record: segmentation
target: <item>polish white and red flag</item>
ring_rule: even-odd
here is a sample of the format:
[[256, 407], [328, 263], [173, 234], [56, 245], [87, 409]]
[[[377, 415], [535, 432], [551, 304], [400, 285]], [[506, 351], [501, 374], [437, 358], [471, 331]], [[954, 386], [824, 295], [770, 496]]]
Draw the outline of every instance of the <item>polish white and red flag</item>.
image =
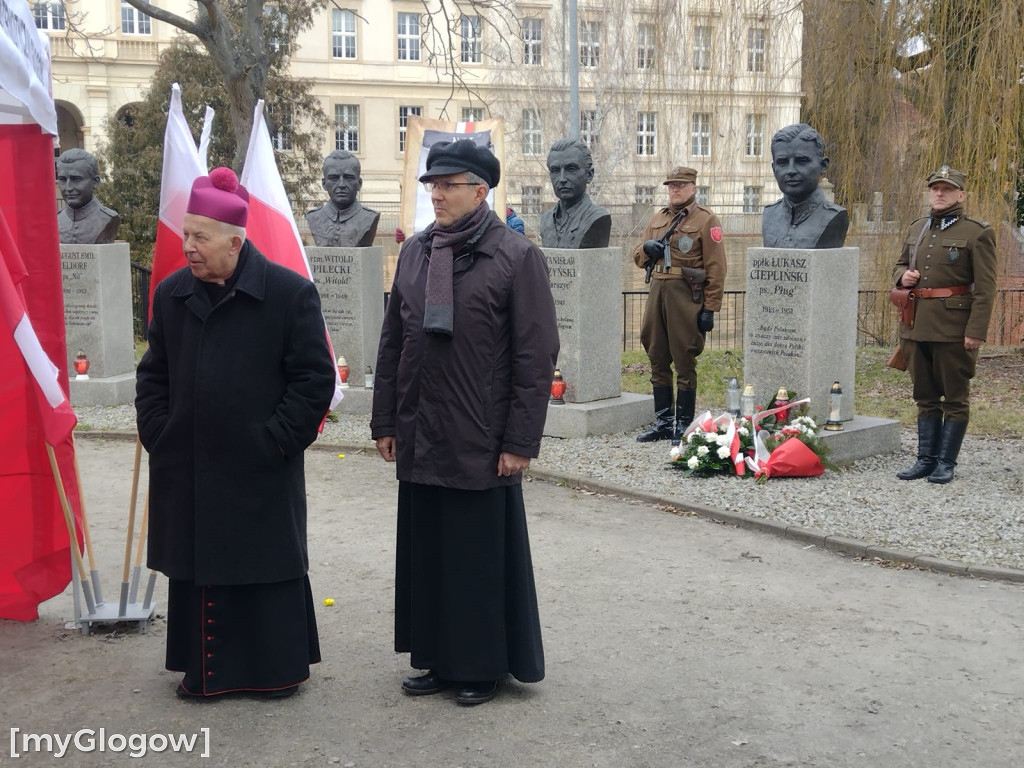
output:
[[42, 345], [29, 317], [21, 284], [29, 275], [13, 238], [2, 210], [0, 210], [0, 314], [3, 324], [0, 330], [6, 337], [12, 337], [30, 376], [39, 409], [41, 424], [45, 441], [52, 446], [58, 446], [68, 439], [76, 423], [76, 419], [67, 396], [60, 382], [60, 371], [47, 354]]
[[[264, 101], [259, 99], [254, 112], [253, 125], [240, 182], [249, 193], [249, 206], [246, 235], [256, 248], [270, 260], [289, 268], [312, 281], [312, 272], [295, 221], [292, 210], [276, 161], [269, 131], [264, 120]], [[343, 398], [340, 378], [333, 360], [334, 354], [328, 334], [327, 340], [336, 372], [335, 390], [330, 408], [334, 410]]]
[[[201, 160], [196, 144], [183, 114], [180, 85], [173, 83], [170, 106], [165, 131], [159, 214], [150, 282], [149, 307], [152, 314], [152, 295], [159, 282], [177, 270], [188, 265], [183, 250], [183, 222], [193, 182], [198, 176], [207, 175], [205, 164]], [[208, 107], [206, 125], [210, 124], [213, 112]]]

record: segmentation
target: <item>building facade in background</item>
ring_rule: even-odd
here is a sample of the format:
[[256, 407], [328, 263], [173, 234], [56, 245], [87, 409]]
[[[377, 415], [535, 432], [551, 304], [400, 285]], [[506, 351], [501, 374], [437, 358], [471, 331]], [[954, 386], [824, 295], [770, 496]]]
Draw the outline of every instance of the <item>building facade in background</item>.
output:
[[[590, 191], [596, 201], [613, 212], [613, 219], [665, 202], [661, 182], [667, 169], [680, 164], [697, 168], [699, 198], [724, 215], [752, 216], [779, 197], [770, 168], [770, 138], [778, 128], [800, 120], [802, 20], [798, 5], [777, 0], [579, 0], [578, 51], [569, 52], [566, 4], [541, 0], [511, 2], [507, 8], [476, 9], [469, 3], [447, 3], [448, 27], [413, 0], [339, 0], [324, 5], [316, 24], [296, 39], [291, 58], [292, 74], [316, 81], [315, 91], [335, 126], [323, 138], [323, 155], [340, 148], [355, 153], [362, 163], [364, 201], [398, 202], [407, 120], [415, 115], [465, 121], [502, 116], [507, 134], [503, 177], [509, 201], [529, 219], [555, 203], [545, 168], [547, 149], [556, 139], [569, 135], [568, 56], [579, 59], [581, 137], [591, 146], [597, 171]], [[67, 0], [68, 12], [88, 11], [80, 25], [89, 41], [73, 35], [60, 2], [30, 2], [38, 28], [50, 34], [61, 149], [79, 147], [95, 152], [103, 139], [107, 118], [143, 97], [159, 55], [180, 31], [145, 15], [121, 0]], [[195, 12], [190, 0], [157, 0], [156, 4], [186, 17]], [[454, 69], [462, 83], [454, 87], [444, 71]], [[278, 149], [288, 151], [287, 134], [275, 137]], [[439, 0], [429, 0], [427, 7], [439, 11]]]

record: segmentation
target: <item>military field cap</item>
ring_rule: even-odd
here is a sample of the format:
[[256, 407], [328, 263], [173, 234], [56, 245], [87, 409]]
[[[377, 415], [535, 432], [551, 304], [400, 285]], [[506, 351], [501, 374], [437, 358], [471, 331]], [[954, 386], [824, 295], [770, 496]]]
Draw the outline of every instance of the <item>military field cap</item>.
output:
[[426, 172], [419, 177], [419, 181], [428, 181], [434, 178], [462, 173], [473, 173], [485, 180], [490, 188], [496, 187], [500, 178], [500, 163], [493, 153], [485, 147], [479, 146], [471, 140], [458, 140], [450, 142], [440, 142], [433, 145], [428, 154], [426, 165]]
[[697, 176], [697, 170], [695, 169], [683, 166], [677, 166], [670, 171], [667, 178], [662, 185], [667, 185], [671, 183], [688, 183], [695, 184]]
[[930, 174], [927, 179], [927, 184], [929, 187], [938, 182], [946, 182], [962, 190], [966, 189], [966, 176], [961, 172], [944, 164], [937, 170]]
[[246, 227], [249, 195], [245, 187], [239, 184], [238, 178], [230, 168], [219, 167], [213, 169], [208, 176], [198, 176], [193, 183], [186, 212], [207, 217], [222, 222], [242, 227]]

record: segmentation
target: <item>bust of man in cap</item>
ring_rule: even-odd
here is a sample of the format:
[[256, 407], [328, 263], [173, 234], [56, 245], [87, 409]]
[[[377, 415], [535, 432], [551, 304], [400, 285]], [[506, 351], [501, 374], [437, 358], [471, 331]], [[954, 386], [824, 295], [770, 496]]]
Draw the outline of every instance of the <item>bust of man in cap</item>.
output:
[[824, 156], [824, 140], [818, 132], [804, 122], [782, 128], [772, 137], [771, 146], [773, 173], [783, 195], [782, 199], [764, 209], [762, 220], [762, 234], [764, 247], [808, 249], [838, 248], [844, 246], [850, 220], [845, 209], [827, 200], [819, 186], [820, 179], [828, 168], [829, 158]]
[[60, 242], [70, 244], [105, 244], [114, 243], [120, 222], [118, 213], [100, 203], [93, 193], [100, 182], [97, 163], [93, 155], [81, 149], [70, 149], [61, 154], [56, 163], [56, 178], [65, 206], [58, 215], [58, 223]]
[[307, 212], [306, 217], [315, 245], [327, 247], [369, 247], [373, 242], [380, 216], [379, 212], [363, 207], [356, 198], [362, 186], [360, 161], [352, 154], [342, 150], [335, 150], [324, 159], [322, 185], [329, 195], [329, 200], [324, 206]]
[[544, 212], [541, 217], [540, 228], [542, 246], [550, 248], [583, 249], [607, 247], [609, 243], [611, 220], [610, 214], [604, 209], [594, 204], [586, 192], [587, 186], [594, 176], [591, 151], [580, 139], [564, 138], [557, 141], [551, 146], [547, 159], [549, 174], [553, 190], [558, 201], [555, 207]]

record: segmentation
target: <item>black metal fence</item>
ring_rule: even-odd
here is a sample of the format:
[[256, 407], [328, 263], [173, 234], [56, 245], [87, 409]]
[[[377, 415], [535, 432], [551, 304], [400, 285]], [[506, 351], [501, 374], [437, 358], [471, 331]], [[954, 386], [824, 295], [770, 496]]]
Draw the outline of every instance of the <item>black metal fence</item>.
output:
[[[864, 291], [858, 291], [858, 317], [857, 344], [861, 346], [886, 346], [895, 344], [898, 327], [895, 308], [889, 302], [888, 291]], [[987, 342], [995, 346], [1016, 347], [1024, 345], [1024, 289], [1003, 289], [996, 294]], [[715, 328], [708, 336], [705, 348], [715, 350], [742, 349], [744, 340], [745, 291], [724, 291], [721, 311], [716, 315]], [[622, 291], [622, 350], [642, 349], [640, 334], [643, 314], [648, 295], [648, 291]], [[131, 267], [135, 338], [145, 339], [148, 331], [150, 269], [132, 262]], [[386, 291], [383, 298], [386, 307], [388, 296]]]
[[151, 269], [132, 262], [131, 267], [132, 300], [134, 321], [133, 325], [135, 338], [145, 340], [148, 335], [149, 304]]
[[[895, 308], [890, 304], [888, 291], [866, 291], [858, 291], [858, 315], [857, 344], [861, 346], [888, 346], [896, 343], [898, 326]], [[1024, 344], [1024, 289], [1004, 289], [996, 293], [987, 343], [994, 346], [1017, 347]], [[708, 336], [705, 349], [743, 349], [744, 332], [745, 291], [726, 291], [723, 297], [722, 310], [716, 315], [715, 328]], [[623, 350], [641, 349], [640, 332], [643, 314], [648, 295], [648, 291], [622, 291], [622, 334]]]

